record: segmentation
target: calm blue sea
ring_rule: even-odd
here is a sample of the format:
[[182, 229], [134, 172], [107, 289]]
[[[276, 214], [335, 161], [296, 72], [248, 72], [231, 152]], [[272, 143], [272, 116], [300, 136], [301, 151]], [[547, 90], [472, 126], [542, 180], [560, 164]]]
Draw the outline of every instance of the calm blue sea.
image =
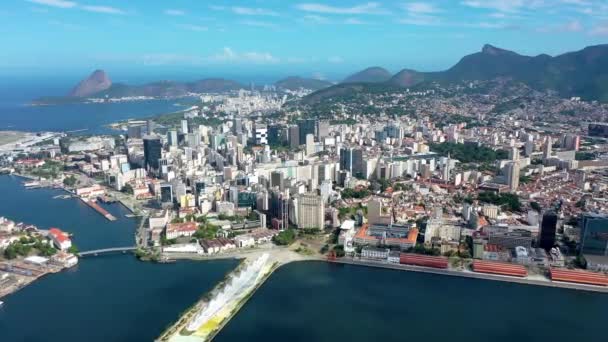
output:
[[30, 105], [33, 99], [43, 96], [55, 96], [67, 94], [73, 85], [67, 81], [56, 81], [48, 80], [37, 82], [20, 80], [8, 85], [6, 81], [0, 81], [0, 130], [45, 131], [68, 131], [85, 130], [79, 134], [109, 134], [114, 132], [105, 126], [114, 122], [132, 118], [142, 118], [175, 111], [184, 107], [179, 105], [180, 100], [158, 100], [116, 103], [92, 104], [69, 104], [45, 106], [34, 106]]
[[[138, 261], [133, 255], [109, 255], [96, 257], [82, 258], [78, 266], [69, 270], [46, 276], [17, 292], [1, 299], [6, 303], [0, 309], [0, 342], [105, 342], [109, 341], [142, 342], [152, 341], [185, 310], [212, 288], [237, 264], [237, 260], [229, 260], [202, 262], [179, 262], [172, 264], [157, 264]], [[19, 221], [34, 224], [43, 229], [58, 227], [74, 234], [73, 240], [81, 250], [133, 245], [136, 220], [124, 217], [127, 212], [119, 203], [105, 206], [119, 220], [111, 222], [76, 199], [52, 199], [62, 191], [48, 189], [36, 190], [25, 190], [21, 178], [10, 176], [0, 176], [0, 215]]]

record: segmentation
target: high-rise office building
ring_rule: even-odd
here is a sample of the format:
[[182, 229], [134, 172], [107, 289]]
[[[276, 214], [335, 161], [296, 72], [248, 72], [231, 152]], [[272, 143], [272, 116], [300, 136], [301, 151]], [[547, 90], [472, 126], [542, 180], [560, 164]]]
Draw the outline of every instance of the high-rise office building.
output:
[[330, 126], [328, 121], [317, 121], [316, 135], [318, 141], [322, 141], [322, 139], [328, 136], [329, 136], [329, 128]]
[[292, 149], [298, 148], [300, 145], [299, 131], [299, 127], [295, 125], [289, 127], [289, 144]]
[[160, 189], [160, 202], [163, 204], [169, 204], [173, 203], [173, 198], [172, 185], [167, 183], [168, 184], [161, 184]]
[[305, 193], [307, 194], [302, 194], [297, 197], [297, 204], [298, 210], [297, 214], [298, 218], [298, 228], [303, 229], [324, 229], [324, 215], [325, 211], [324, 204], [322, 197], [312, 193]]
[[160, 137], [153, 135], [148, 135], [143, 138], [144, 148], [144, 165], [146, 169], [159, 171], [159, 161], [162, 157], [162, 143]]
[[189, 132], [188, 129], [188, 121], [187, 119], [183, 119], [182, 121], [181, 119], [181, 127], [182, 133], [187, 134]]
[[552, 155], [552, 140], [550, 136], [548, 136], [543, 147], [543, 159], [547, 159], [551, 157]]
[[264, 145], [268, 144], [268, 140], [267, 138], [268, 134], [268, 130], [266, 125], [264, 124], [256, 123], [255, 126], [255, 143], [258, 145]]
[[178, 134], [176, 130], [171, 130], [167, 133], [167, 137], [169, 146], [173, 147], [177, 147], [179, 142], [178, 139]]
[[276, 125], [269, 125], [268, 128], [267, 139], [268, 137], [268, 144], [273, 145], [279, 145], [281, 142], [281, 127], [282, 126], [274, 124]]
[[150, 120], [147, 120], [147, 132], [145, 132], [149, 135], [153, 134], [155, 126], [154, 121]]
[[580, 253], [584, 255], [586, 254], [608, 256], [608, 215], [588, 214], [584, 214], [580, 223], [581, 235], [581, 240]]
[[546, 250], [549, 250], [554, 247], [555, 243], [556, 237], [557, 224], [558, 218], [555, 212], [550, 211], [543, 214], [540, 231], [538, 237], [539, 248], [540, 247]]
[[520, 152], [518, 148], [516, 147], [512, 147], [509, 151], [509, 160], [514, 161], [518, 161], [520, 158]]
[[578, 151], [580, 147], [580, 137], [579, 135], [571, 134], [565, 134], [562, 139], [562, 147], [568, 150], [571, 150]]
[[142, 125], [129, 125], [127, 135], [129, 139], [141, 139], [142, 137]]
[[311, 134], [315, 135], [316, 124], [317, 120], [313, 119], [300, 119], [299, 121], [298, 119], [299, 139], [299, 143], [301, 144], [305, 142], [306, 140], [306, 135]]
[[506, 173], [507, 183], [509, 187], [510, 191], [514, 192], [518, 190], [519, 185], [520, 169], [519, 162], [515, 161], [512, 161], [507, 164], [505, 168], [506, 168]]
[[280, 191], [284, 189], [284, 176], [282, 172], [278, 171], [272, 171], [270, 175], [270, 182], [271, 187], [279, 187]]
[[233, 124], [233, 131], [235, 135], [242, 133], [242, 119], [240, 118], [235, 118]]
[[312, 134], [307, 134], [306, 137], [306, 155], [311, 155], [315, 153], [315, 146], [314, 135]]
[[352, 176], [359, 177], [363, 177], [365, 174], [363, 159], [363, 151], [358, 148], [342, 148], [340, 151], [340, 169], [345, 170], [350, 172]]
[[269, 206], [270, 208], [269, 212], [271, 217], [277, 224], [277, 228], [280, 230], [284, 230], [288, 228], [289, 224], [288, 220], [289, 214], [289, 195], [283, 193], [279, 191], [274, 190], [270, 192]]

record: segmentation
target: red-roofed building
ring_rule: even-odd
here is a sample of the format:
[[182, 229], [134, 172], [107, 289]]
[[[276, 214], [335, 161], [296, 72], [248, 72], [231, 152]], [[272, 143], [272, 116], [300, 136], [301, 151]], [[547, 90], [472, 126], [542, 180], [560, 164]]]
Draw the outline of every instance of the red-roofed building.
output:
[[167, 225], [166, 231], [166, 235], [167, 239], [172, 239], [183, 236], [190, 237], [198, 230], [197, 222], [186, 222], [184, 223], [172, 223]]
[[57, 228], [50, 228], [49, 231], [49, 236], [55, 246], [59, 249], [63, 251], [64, 251], [68, 249], [72, 246], [72, 243], [67, 233], [64, 232]]
[[29, 158], [27, 159], [22, 159], [16, 162], [17, 165], [22, 165], [28, 167], [34, 167], [34, 168], [42, 166], [46, 163], [45, 162], [44, 160]]

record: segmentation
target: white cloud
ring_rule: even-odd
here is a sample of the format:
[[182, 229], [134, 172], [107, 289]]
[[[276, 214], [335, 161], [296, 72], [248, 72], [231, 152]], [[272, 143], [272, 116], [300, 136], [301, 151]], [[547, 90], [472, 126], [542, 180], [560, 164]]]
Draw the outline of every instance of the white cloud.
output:
[[402, 18], [397, 22], [408, 25], [425, 26], [435, 26], [441, 24], [441, 20], [436, 14], [442, 11], [434, 5], [430, 3], [422, 2], [414, 2], [406, 4], [403, 6], [406, 12], [406, 16]]
[[271, 10], [260, 8], [240, 7], [236, 6], [231, 8], [232, 12], [239, 15], [261, 16], [279, 16], [279, 13]]
[[204, 26], [195, 25], [191, 24], [180, 24], [176, 26], [178, 27], [187, 30], [198, 32], [203, 32], [208, 30], [208, 27]]
[[315, 23], [324, 24], [329, 22], [329, 19], [326, 17], [315, 14], [308, 14], [303, 17], [304, 21], [312, 22]]
[[366, 25], [369, 23], [364, 21], [363, 21], [357, 18], [352, 17], [354, 18], [349, 18], [344, 21], [345, 24], [350, 25]]
[[240, 21], [240, 24], [254, 27], [273, 28], [277, 28], [278, 26], [277, 24], [269, 22], [252, 20], [243, 20], [245, 21]]
[[338, 56], [332, 56], [328, 58], [328, 62], [331, 63], [335, 64], [339, 64], [344, 62], [344, 59], [342, 57]]
[[414, 3], [409, 3], [405, 5], [404, 6], [406, 10], [410, 13], [428, 14], [440, 12], [439, 11], [434, 5], [430, 3], [420, 2], [412, 2]]
[[544, 33], [568, 32], [580, 32], [584, 30], [584, 28], [580, 21], [576, 20], [571, 21], [561, 25], [546, 26], [542, 27], [536, 29], [537, 32]]
[[174, 16], [181, 16], [185, 15], [185, 11], [177, 9], [168, 9], [163, 12], [167, 15]]
[[591, 35], [598, 36], [607, 36], [608, 38], [608, 23], [603, 23], [605, 24], [601, 24], [595, 27], [589, 32]]
[[76, 2], [64, 0], [26, 0], [26, 1], [37, 4], [60, 8], [72, 8], [76, 6], [77, 4]]
[[330, 22], [330, 20], [326, 17], [314, 14], [307, 14], [309, 15], [305, 15], [302, 17], [302, 21], [310, 23], [325, 24]]
[[85, 5], [86, 6], [81, 6], [80, 8], [86, 11], [99, 13], [108, 14], [116, 14], [121, 15], [126, 13], [120, 9], [113, 7], [105, 6]]
[[212, 62], [224, 62], [243, 63], [266, 64], [274, 64], [280, 62], [280, 59], [267, 52], [252, 52], [238, 53], [229, 47], [225, 47], [221, 53], [211, 56], [207, 59]]
[[410, 15], [406, 17], [398, 20], [399, 23], [408, 25], [423, 26], [437, 26], [441, 24], [441, 20], [437, 17], [433, 16], [421, 15]]
[[593, 4], [589, 1], [585, 0], [560, 0], [562, 4], [567, 4], [581, 6], [588, 6]]
[[503, 12], [514, 12], [518, 11], [525, 6], [533, 4], [534, 2], [538, 2], [538, 0], [529, 1], [521, 0], [466, 0], [462, 2], [462, 4], [469, 7], [478, 8], [497, 10]]
[[75, 8], [86, 11], [98, 13], [119, 15], [126, 14], [123, 10], [115, 7], [94, 5], [81, 5], [77, 2], [65, 0], [26, 0], [27, 2], [53, 7], [67, 9]]
[[336, 14], [351, 14], [349, 15], [358, 14], [368, 14], [372, 15], [381, 14], [387, 14], [387, 11], [382, 8], [381, 4], [374, 2], [368, 2], [363, 4], [357, 5], [350, 7], [341, 7], [333, 6], [317, 3], [303, 3], [296, 5], [296, 8], [302, 11], [309, 12], [317, 13]]
[[579, 32], [583, 30], [583, 27], [579, 20], [574, 20], [566, 24], [562, 27], [563, 29], [564, 30], [568, 32]]
[[147, 54], [137, 59], [145, 65], [150, 66], [155, 66], [181, 64], [200, 65], [219, 64], [275, 64], [280, 62], [280, 59], [267, 52], [248, 52], [240, 53], [235, 51], [231, 48], [225, 47], [222, 51], [216, 54], [206, 56], [202, 55], [179, 54], [171, 53], [161, 53]]

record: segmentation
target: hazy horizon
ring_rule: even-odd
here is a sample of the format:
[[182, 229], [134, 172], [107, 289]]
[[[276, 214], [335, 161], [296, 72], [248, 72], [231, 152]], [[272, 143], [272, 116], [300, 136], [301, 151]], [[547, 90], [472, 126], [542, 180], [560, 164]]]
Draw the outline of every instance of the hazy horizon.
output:
[[406, 68], [422, 71], [438, 71], [447, 69], [465, 55], [479, 51], [486, 43], [527, 55], [549, 54], [555, 55], [607, 42], [608, 26], [602, 14], [608, 12], [608, 5], [601, 1], [583, 0], [538, 0], [525, 2], [520, 0], [412, 1], [305, 1], [251, 0], [204, 2], [188, 0], [131, 2], [112, 0], [9, 0], [0, 7], [0, 32], [4, 48], [0, 53], [0, 74], [20, 77], [66, 75], [71, 78], [82, 78], [95, 69], [105, 69], [115, 81], [130, 79], [194, 79], [202, 77], [228, 77], [254, 80], [262, 76], [276, 79], [291, 75], [337, 80], [369, 66], [381, 66], [393, 72]]

